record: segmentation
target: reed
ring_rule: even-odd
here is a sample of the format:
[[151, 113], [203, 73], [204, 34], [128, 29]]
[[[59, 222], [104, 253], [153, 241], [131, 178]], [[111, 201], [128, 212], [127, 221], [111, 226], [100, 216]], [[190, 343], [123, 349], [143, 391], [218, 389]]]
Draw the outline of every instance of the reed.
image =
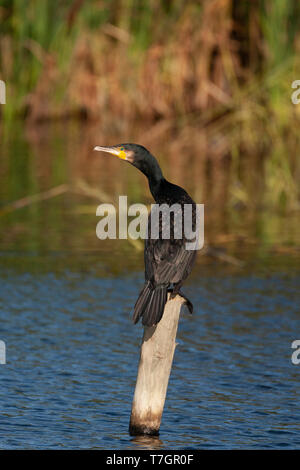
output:
[[246, 187], [238, 191], [240, 169], [248, 158], [262, 159], [268, 195], [262, 204], [279, 204], [283, 207], [298, 208], [299, 193], [295, 178], [299, 173], [299, 164], [295, 156], [299, 145], [297, 132], [300, 117], [298, 108], [291, 104], [291, 83], [300, 76], [299, 50], [300, 46], [300, 8], [298, 0], [254, 0], [250, 2], [239, 2], [235, 0], [170, 1], [140, 0], [74, 0], [1, 0], [0, 5], [1, 30], [0, 35], [0, 76], [7, 84], [7, 104], [1, 108], [3, 119], [8, 126], [18, 116], [31, 123], [54, 119], [73, 118], [106, 121], [120, 129], [142, 119], [152, 125], [163, 120], [170, 122], [181, 146], [189, 146], [191, 142], [200, 152], [203, 142], [198, 142], [199, 130], [204, 129], [211, 141], [220, 140], [224, 155], [230, 153], [232, 168], [231, 202], [235, 204], [239, 202], [251, 206]]

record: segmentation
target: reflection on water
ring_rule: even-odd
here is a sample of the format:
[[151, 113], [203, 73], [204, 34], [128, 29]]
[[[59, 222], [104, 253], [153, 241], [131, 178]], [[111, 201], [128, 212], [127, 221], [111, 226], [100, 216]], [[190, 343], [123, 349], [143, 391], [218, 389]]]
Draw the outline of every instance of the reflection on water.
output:
[[[231, 176], [232, 168], [227, 153], [204, 149], [195, 153], [191, 141], [178, 142], [168, 129], [160, 126], [155, 132], [142, 128], [128, 129], [126, 133], [121, 130], [104, 130], [102, 126], [87, 127], [69, 123], [23, 129], [22, 125], [17, 123], [9, 134], [3, 133], [1, 147], [0, 184], [0, 249], [13, 250], [49, 251], [74, 250], [84, 251], [102, 249], [101, 245], [95, 236], [95, 228], [97, 221], [95, 214], [97, 205], [102, 202], [117, 203], [119, 195], [128, 195], [128, 204], [139, 202], [151, 204], [152, 200], [144, 175], [130, 165], [111, 156], [91, 151], [96, 144], [113, 144], [125, 140], [143, 143], [158, 157], [167, 179], [185, 187], [197, 203], [205, 203], [205, 240], [207, 244], [220, 246], [239, 257], [246, 249], [257, 247], [256, 256], [261, 256], [266, 249], [284, 252], [299, 255], [297, 248], [299, 237], [299, 218], [297, 212], [287, 214], [262, 210], [264, 189], [262, 161], [256, 158], [251, 159], [249, 165], [241, 167], [240, 180], [243, 185], [239, 190], [240, 197], [233, 196], [237, 193], [234, 180]], [[61, 188], [68, 184], [68, 189], [56, 196], [43, 200], [44, 192], [52, 188]], [[29, 199], [23, 209], [11, 210], [9, 204], [24, 197]], [[39, 203], [30, 200], [31, 195], [41, 195]], [[123, 242], [119, 246], [121, 250], [128, 244]]]
[[[26, 129], [26, 136], [20, 127], [2, 142], [0, 173], [0, 339], [6, 342], [7, 364], [0, 366], [0, 448], [192, 449], [204, 448], [299, 448], [299, 366], [291, 364], [291, 342], [299, 337], [299, 222], [297, 214], [287, 215], [257, 211], [256, 205], [230, 204], [229, 177], [226, 157], [212, 160], [206, 155], [194, 155], [190, 147], [186, 154], [165, 138], [164, 129], [158, 128], [148, 135], [146, 130], [127, 130], [128, 140], [143, 143], [159, 156], [168, 179], [185, 186], [198, 202], [205, 202], [205, 235], [206, 245], [184, 290], [195, 306], [195, 314], [181, 319], [175, 356], [159, 438], [132, 438], [127, 434], [138, 363], [142, 328], [131, 324], [132, 309], [143, 280], [143, 257], [138, 248], [127, 240], [99, 241], [96, 237], [96, 206], [106, 198], [113, 203], [120, 194], [128, 194], [129, 202], [152, 202], [143, 176], [124, 162], [91, 152], [95, 144], [110, 144], [125, 140], [121, 129], [74, 129], [71, 124], [62, 129]], [[68, 191], [55, 197], [29, 203], [21, 209], [7, 210], [9, 203], [63, 185], [68, 184]], [[261, 197], [262, 185], [260, 175], [253, 181], [251, 173], [244, 175], [255, 202]], [[260, 162], [255, 163], [259, 174]]]
[[135, 437], [131, 439], [132, 447], [133, 448], [141, 450], [150, 450], [161, 449], [163, 445], [163, 443], [161, 439], [157, 436], [135, 436]]

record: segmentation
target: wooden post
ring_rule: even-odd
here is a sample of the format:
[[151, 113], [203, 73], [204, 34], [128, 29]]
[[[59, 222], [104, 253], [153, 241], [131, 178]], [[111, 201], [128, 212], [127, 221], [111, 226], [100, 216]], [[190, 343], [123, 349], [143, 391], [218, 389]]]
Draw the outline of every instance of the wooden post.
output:
[[162, 319], [156, 326], [149, 327], [145, 326], [141, 349], [137, 380], [133, 401], [129, 429], [130, 435], [158, 435], [164, 406], [167, 389], [176, 343], [175, 343], [180, 313], [183, 307], [185, 300], [178, 295], [174, 299], [169, 300], [170, 294], [168, 294], [168, 301], [166, 305]]

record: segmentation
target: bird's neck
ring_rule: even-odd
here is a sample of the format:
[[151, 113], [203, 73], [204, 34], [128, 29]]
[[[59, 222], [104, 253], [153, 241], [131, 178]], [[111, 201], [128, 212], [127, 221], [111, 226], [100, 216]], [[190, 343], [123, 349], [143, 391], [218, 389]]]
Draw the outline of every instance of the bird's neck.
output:
[[156, 202], [159, 197], [159, 196], [161, 185], [164, 180], [164, 178], [161, 170], [157, 162], [154, 162], [157, 164], [153, 166], [151, 170], [153, 170], [147, 176], [148, 178], [149, 188], [153, 197]]
[[148, 179], [150, 191], [155, 201], [157, 202], [159, 198], [160, 193], [161, 185], [164, 179], [163, 177], [159, 179], [155, 179], [152, 177], [148, 177]]
[[147, 177], [148, 178], [149, 188], [154, 199], [155, 199], [156, 201], [159, 196], [159, 195], [161, 184], [164, 180], [163, 174], [161, 169], [155, 157], [151, 156], [152, 158], [151, 165], [147, 166], [148, 167], [143, 170], [145, 171], [142, 170]]

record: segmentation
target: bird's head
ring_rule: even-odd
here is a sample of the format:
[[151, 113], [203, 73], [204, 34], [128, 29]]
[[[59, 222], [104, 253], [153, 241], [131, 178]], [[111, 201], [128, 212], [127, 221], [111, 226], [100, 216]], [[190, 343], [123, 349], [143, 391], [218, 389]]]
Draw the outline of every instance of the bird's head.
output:
[[96, 151], [100, 151], [112, 154], [123, 160], [127, 161], [144, 173], [148, 178], [155, 177], [161, 178], [162, 174], [159, 166], [154, 156], [144, 147], [136, 144], [127, 143], [125, 144], [121, 144], [109, 147], [97, 146], [93, 149]]
[[143, 147], [139, 145], [133, 144], [121, 144], [109, 147], [97, 146], [93, 149], [96, 151], [100, 151], [108, 153], [115, 155], [119, 158], [127, 161], [133, 164], [139, 160], [141, 156], [149, 154], [149, 152]]

